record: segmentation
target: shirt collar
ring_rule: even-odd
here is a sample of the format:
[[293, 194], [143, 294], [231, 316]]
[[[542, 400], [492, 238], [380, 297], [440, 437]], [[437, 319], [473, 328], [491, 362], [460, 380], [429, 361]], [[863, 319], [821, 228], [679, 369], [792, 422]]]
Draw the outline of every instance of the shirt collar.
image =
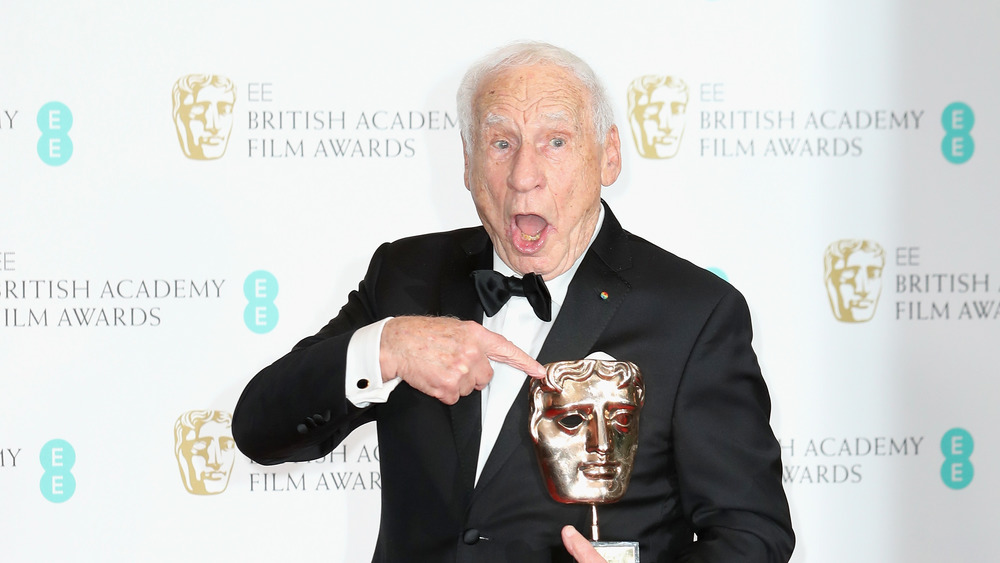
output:
[[[596, 239], [602, 227], [605, 215], [604, 203], [600, 205], [598, 221], [593, 233], [585, 249], [569, 269], [555, 278], [544, 283], [549, 291], [553, 304], [560, 305], [564, 302], [570, 284], [583, 259]], [[500, 259], [494, 247], [493, 256], [493, 269], [506, 276], [519, 276], [506, 264]]]

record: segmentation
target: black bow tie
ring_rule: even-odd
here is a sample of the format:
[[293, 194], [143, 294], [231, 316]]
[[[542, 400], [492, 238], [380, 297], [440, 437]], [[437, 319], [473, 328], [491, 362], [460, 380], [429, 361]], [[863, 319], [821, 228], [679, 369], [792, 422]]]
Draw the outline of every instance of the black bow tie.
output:
[[534, 273], [526, 274], [523, 278], [507, 277], [493, 270], [475, 270], [471, 275], [474, 281], [476, 290], [487, 316], [492, 317], [505, 305], [511, 296], [522, 296], [526, 298], [540, 320], [547, 322], [551, 320], [551, 299], [548, 291], [541, 276]]

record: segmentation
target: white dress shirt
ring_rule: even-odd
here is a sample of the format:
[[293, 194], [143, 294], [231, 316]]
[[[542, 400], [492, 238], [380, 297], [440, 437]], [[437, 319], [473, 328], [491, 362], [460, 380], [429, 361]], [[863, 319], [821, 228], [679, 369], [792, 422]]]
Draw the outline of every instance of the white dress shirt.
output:
[[[567, 271], [546, 283], [552, 302], [552, 320], [546, 323], [538, 318], [525, 297], [514, 296], [492, 317], [484, 316], [482, 324], [487, 329], [502, 335], [533, 358], [537, 357], [565, 299], [571, 281], [591, 244], [602, 226], [605, 212], [601, 204], [598, 222], [586, 249]], [[355, 406], [364, 407], [372, 403], [384, 403], [402, 379], [398, 378], [382, 383], [379, 359], [381, 331], [390, 317], [357, 330], [349, 343], [346, 361], [345, 395]], [[494, 372], [493, 379], [481, 392], [482, 414], [482, 429], [476, 475], [476, 483], [497, 439], [508, 411], [525, 380], [526, 374], [506, 364], [490, 361]], [[504, 276], [517, 275], [499, 257], [494, 250], [493, 268]]]

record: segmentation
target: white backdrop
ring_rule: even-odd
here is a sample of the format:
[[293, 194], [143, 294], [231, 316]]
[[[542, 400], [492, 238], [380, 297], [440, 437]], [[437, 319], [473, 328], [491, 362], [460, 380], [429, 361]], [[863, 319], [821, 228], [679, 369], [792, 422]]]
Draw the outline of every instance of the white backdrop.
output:
[[[1000, 5], [992, 1], [820, 2], [711, 0], [530, 2], [202, 2], [5, 2], [0, 5], [0, 523], [3, 561], [171, 560], [193, 558], [361, 561], [369, 559], [378, 520], [379, 472], [373, 428], [363, 428], [324, 461], [263, 468], [236, 454], [217, 495], [188, 493], [175, 456], [174, 424], [183, 413], [198, 410], [230, 412], [248, 378], [336, 314], [379, 242], [477, 222], [465, 188], [453, 93], [464, 68], [489, 49], [519, 38], [541, 39], [567, 47], [594, 65], [616, 102], [626, 170], [604, 194], [627, 229], [726, 277], [747, 296], [755, 320], [755, 344], [774, 403], [772, 423], [783, 447], [786, 485], [798, 539], [793, 562], [992, 561], [997, 555], [998, 447], [996, 345], [1000, 330], [1000, 273], [997, 105]], [[174, 82], [197, 72], [225, 77], [236, 87], [228, 145], [217, 160], [188, 159], [178, 142], [170, 101]], [[690, 87], [680, 150], [672, 159], [642, 158], [631, 139], [626, 92], [633, 79], [650, 74], [680, 78]], [[872, 241], [884, 249], [884, 264], [869, 275], [882, 286], [870, 321], [837, 320], [824, 283], [824, 251], [845, 238]]]

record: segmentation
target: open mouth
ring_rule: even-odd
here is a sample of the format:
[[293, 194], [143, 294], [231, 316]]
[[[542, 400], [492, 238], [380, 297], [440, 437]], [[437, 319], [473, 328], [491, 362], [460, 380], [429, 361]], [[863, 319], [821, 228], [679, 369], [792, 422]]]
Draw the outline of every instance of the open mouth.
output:
[[550, 224], [541, 216], [534, 214], [520, 214], [514, 216], [513, 227], [513, 241], [518, 250], [527, 253], [537, 250], [544, 242], [544, 235]]

